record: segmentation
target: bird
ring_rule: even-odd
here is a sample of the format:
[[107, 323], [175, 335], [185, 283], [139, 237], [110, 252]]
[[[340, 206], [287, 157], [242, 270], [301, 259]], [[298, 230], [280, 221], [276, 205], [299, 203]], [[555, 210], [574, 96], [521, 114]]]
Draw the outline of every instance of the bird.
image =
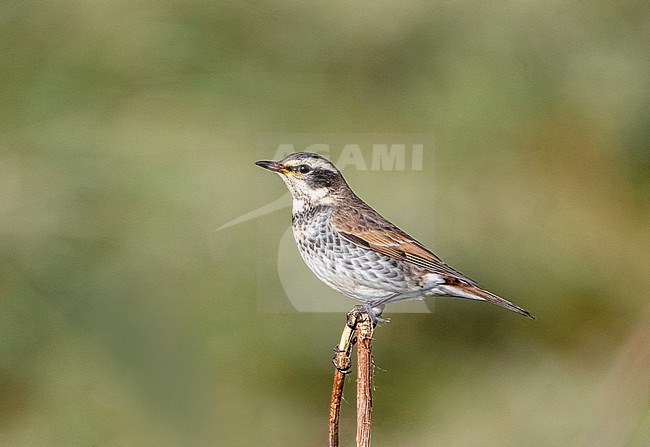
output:
[[279, 175], [286, 185], [292, 197], [292, 230], [299, 253], [310, 270], [323, 282], [333, 289], [361, 303], [375, 323], [389, 321], [381, 317], [386, 304], [407, 300], [422, 299], [428, 296], [455, 297], [489, 302], [535, 320], [530, 312], [485, 289], [476, 282], [448, 265], [429, 249], [385, 218], [355, 194], [334, 164], [318, 154], [306, 152], [294, 152], [278, 161], [260, 160], [254, 164]]

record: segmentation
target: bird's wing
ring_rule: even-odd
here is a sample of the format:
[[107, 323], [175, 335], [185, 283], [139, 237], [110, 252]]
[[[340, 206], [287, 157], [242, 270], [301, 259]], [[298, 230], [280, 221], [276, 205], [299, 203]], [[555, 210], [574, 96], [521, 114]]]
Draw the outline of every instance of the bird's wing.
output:
[[341, 207], [332, 214], [331, 222], [342, 237], [355, 244], [422, 268], [428, 272], [440, 275], [441, 283], [437, 288], [446, 295], [488, 301], [534, 319], [534, 316], [524, 309], [486, 290], [474, 281], [446, 264], [437, 256], [416, 240], [388, 221], [376, 211], [364, 203], [353, 207]]
[[478, 286], [474, 281], [449, 266], [422, 244], [388, 221], [374, 210], [366, 205], [366, 207], [340, 208], [333, 214], [331, 222], [342, 237], [357, 245], [365, 247], [388, 256], [417, 266], [429, 272], [461, 280], [469, 284]]

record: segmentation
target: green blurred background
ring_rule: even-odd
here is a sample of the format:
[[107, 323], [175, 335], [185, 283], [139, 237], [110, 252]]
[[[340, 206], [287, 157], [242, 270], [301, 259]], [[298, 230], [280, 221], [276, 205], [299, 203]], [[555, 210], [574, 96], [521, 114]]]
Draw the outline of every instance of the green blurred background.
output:
[[[345, 171], [356, 192], [455, 266], [538, 316], [534, 322], [492, 306], [460, 300], [437, 301], [434, 314], [393, 314], [392, 322], [377, 329], [373, 446], [650, 446], [650, 54], [650, 7], [647, 2], [381, 2], [1, 1], [0, 6], [0, 445], [15, 446], [325, 446], [332, 349], [342, 331], [343, 313], [260, 313], [258, 285], [278, 279], [258, 275], [258, 262], [274, 265], [276, 258], [260, 259], [259, 238], [280, 239], [281, 233], [259, 231], [266, 217], [217, 232], [218, 226], [282, 196], [284, 184], [251, 164], [260, 157], [259, 135], [267, 133], [433, 134], [436, 154], [425, 154], [423, 173]], [[354, 432], [354, 386], [350, 376], [343, 410], [342, 437], [351, 446]], [[290, 219], [286, 208], [271, 218]]]

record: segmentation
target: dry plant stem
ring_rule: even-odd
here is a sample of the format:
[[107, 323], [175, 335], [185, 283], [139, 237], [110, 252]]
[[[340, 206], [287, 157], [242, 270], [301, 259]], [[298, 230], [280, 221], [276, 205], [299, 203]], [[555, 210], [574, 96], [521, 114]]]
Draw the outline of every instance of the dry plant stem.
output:
[[330, 405], [329, 418], [329, 447], [339, 447], [339, 422], [340, 406], [342, 397], [344, 381], [344, 374], [340, 370], [336, 369], [334, 375], [334, 380]]
[[334, 353], [333, 362], [335, 366], [334, 379], [330, 404], [329, 419], [329, 447], [339, 447], [339, 435], [338, 431], [339, 423], [340, 408], [342, 397], [345, 375], [349, 370], [351, 362], [350, 359], [352, 347], [356, 341], [354, 336], [357, 323], [356, 319], [358, 314], [356, 312], [350, 311], [347, 316], [348, 320], [342, 334], [339, 345], [334, 348]]
[[369, 315], [365, 311], [359, 313], [357, 328], [357, 366], [358, 370], [357, 379], [357, 447], [369, 447], [371, 435], [371, 413], [372, 401], [371, 390], [372, 368], [372, 340], [374, 325]]

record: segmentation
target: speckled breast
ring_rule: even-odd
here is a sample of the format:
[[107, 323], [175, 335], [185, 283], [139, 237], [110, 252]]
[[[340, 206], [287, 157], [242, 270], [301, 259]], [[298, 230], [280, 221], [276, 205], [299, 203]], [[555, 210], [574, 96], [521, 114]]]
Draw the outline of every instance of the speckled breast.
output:
[[404, 265], [396, 260], [367, 248], [359, 246], [342, 237], [329, 221], [330, 206], [313, 206], [293, 215], [292, 221], [294, 237], [299, 251], [304, 261], [319, 279], [334, 289], [358, 300], [365, 301], [377, 299], [396, 293], [412, 290], [416, 285], [407, 280]]

